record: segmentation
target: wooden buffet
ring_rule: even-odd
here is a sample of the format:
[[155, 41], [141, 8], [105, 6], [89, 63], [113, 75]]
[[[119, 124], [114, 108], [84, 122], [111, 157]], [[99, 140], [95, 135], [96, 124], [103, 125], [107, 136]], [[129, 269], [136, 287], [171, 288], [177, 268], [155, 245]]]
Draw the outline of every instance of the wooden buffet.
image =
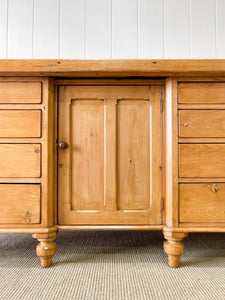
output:
[[57, 248], [54, 242], [58, 230], [162, 230], [165, 238], [164, 249], [168, 256], [170, 267], [178, 267], [184, 248], [182, 241], [190, 232], [225, 232], [225, 60], [116, 60], [94, 61], [68, 60], [0, 60], [0, 233], [32, 233], [40, 242], [37, 247], [37, 254], [41, 259], [42, 267], [49, 267]]

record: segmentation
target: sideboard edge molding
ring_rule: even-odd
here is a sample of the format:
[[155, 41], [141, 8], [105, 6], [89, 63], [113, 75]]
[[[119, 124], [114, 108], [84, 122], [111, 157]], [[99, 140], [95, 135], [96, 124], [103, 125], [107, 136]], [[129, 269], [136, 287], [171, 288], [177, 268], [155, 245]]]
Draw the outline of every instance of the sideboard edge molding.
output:
[[86, 60], [48, 59], [33, 59], [23, 60], [12, 59], [10, 60], [0, 60], [0, 76], [49, 76], [60, 77], [64, 76], [73, 77], [77, 77], [82, 76], [86, 77], [91, 76], [95, 77], [106, 76], [184, 76], [225, 76], [225, 59], [158, 59], [154, 60], [150, 59], [124, 59], [116, 60], [118, 59], [106, 60]]

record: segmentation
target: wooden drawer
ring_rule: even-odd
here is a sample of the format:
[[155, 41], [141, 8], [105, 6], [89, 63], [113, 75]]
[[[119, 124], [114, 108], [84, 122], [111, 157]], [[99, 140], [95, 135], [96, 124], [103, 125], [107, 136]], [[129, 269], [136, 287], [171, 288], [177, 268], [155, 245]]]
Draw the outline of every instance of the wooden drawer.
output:
[[0, 137], [40, 137], [41, 135], [41, 111], [39, 110], [0, 110]]
[[40, 223], [40, 185], [36, 184], [0, 184], [0, 224], [7, 223], [21, 224], [28, 223]]
[[179, 147], [179, 176], [182, 177], [192, 178], [195, 177], [225, 177], [225, 144], [180, 144]]
[[206, 184], [179, 184], [179, 221], [183, 223], [188, 222], [225, 222], [225, 183], [210, 183]]
[[41, 95], [42, 91], [41, 84], [40, 82], [0, 82], [0, 103], [22, 103], [26, 104], [31, 103], [41, 103]]
[[40, 177], [40, 169], [41, 161], [40, 163], [41, 158], [40, 154], [41, 150], [41, 144], [0, 144], [0, 177]]
[[178, 92], [179, 90], [178, 97], [179, 103], [187, 103], [192, 104], [190, 103], [201, 104], [205, 104], [209, 103], [214, 104], [221, 103], [225, 103], [225, 83], [207, 83], [199, 82], [197, 83], [181, 83], [180, 82]]
[[180, 110], [179, 113], [179, 136], [182, 137], [225, 137], [225, 110]]

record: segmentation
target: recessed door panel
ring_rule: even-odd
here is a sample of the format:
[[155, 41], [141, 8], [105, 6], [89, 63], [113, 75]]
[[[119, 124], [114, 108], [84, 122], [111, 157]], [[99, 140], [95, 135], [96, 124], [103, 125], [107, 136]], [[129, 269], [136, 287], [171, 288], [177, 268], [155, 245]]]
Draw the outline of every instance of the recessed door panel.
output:
[[117, 148], [118, 184], [118, 209], [123, 210], [145, 210], [149, 209], [150, 201], [149, 197], [150, 179], [150, 134], [149, 130], [150, 118], [150, 110], [149, 101], [142, 100], [138, 101], [128, 100], [118, 101], [117, 108], [117, 138], [118, 144]]
[[71, 150], [71, 171], [72, 176], [71, 181], [71, 193], [72, 191], [71, 206], [72, 210], [99, 210], [104, 208], [104, 185], [103, 187], [104, 180], [104, 110], [103, 101], [93, 100], [78, 100], [71, 102], [71, 144], [73, 148]]

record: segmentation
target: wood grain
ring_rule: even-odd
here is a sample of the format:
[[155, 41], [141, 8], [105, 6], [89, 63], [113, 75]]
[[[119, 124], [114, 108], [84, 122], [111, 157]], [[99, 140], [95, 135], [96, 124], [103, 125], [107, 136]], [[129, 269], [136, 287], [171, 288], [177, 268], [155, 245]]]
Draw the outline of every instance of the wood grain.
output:
[[117, 151], [117, 99], [104, 99], [104, 209], [113, 211], [117, 210]]
[[195, 178], [179, 178], [179, 183], [193, 183], [206, 182], [204, 183], [210, 182], [208, 183], [215, 182], [225, 182], [225, 177], [217, 178], [219, 177], [197, 177]]
[[[134, 79], [116, 78], [113, 79], [109, 78], [95, 79], [97, 78], [93, 78], [89, 79], [56, 79], [55, 82], [56, 85], [72, 85], [83, 86], [81, 85], [89, 86], [93, 85], [98, 86], [111, 86], [109, 85], [117, 86], [121, 85], [128, 86], [133, 86], [142, 85], [140, 86], [147, 85], [161, 85], [161, 86], [165, 84], [165, 79], [153, 79], [149, 78], [137, 79], [136, 78], [134, 82]], [[224, 76], [224, 80], [225, 82], [225, 78]]]
[[56, 238], [57, 234], [57, 231], [49, 233], [36, 233], [31, 236], [41, 242], [37, 245], [36, 250], [36, 254], [40, 257], [41, 265], [41, 266], [45, 268], [51, 266], [53, 257], [56, 253], [57, 249], [57, 245], [53, 242]]
[[79, 60], [43, 59], [21, 60], [7, 60], [5, 59], [0, 62], [0, 76], [36, 76], [75, 77], [84, 76], [88, 77], [117, 76], [121, 77], [124, 76], [158, 76], [162, 77], [169, 76], [225, 76], [225, 60], [221, 59], [188, 59], [190, 60], [182, 59], [130, 59], [94, 60]]
[[210, 227], [203, 227], [205, 226], [203, 225], [207, 223], [200, 223], [198, 227], [198, 223], [186, 223], [189, 226], [187, 227], [183, 227], [183, 224], [186, 224], [184, 223], [181, 224], [180, 223], [179, 228], [172, 228], [164, 226], [164, 229], [170, 230], [174, 232], [181, 232], [185, 233], [194, 232], [225, 232], [225, 228], [224, 223], [208, 223]]
[[149, 95], [149, 87], [147, 86], [139, 86], [133, 85], [128, 87], [126, 86], [114, 86], [113, 88], [110, 86], [85, 86], [85, 88], [82, 86], [74, 86], [73, 89], [73, 94], [75, 99], [81, 99], [85, 100], [90, 99], [88, 100], [95, 99], [111, 99], [113, 98], [118, 100], [121, 99], [130, 99], [128, 100], [135, 99], [133, 100], [142, 99], [148, 99]]
[[117, 132], [118, 136], [117, 141], [118, 142], [117, 146], [118, 190], [117, 194], [118, 200], [118, 209], [123, 210], [145, 210], [150, 208], [150, 131], [150, 126], [151, 119], [149, 101], [130, 101], [119, 101], [117, 107]]
[[[123, 231], [132, 230], [161, 230], [163, 227], [163, 225], [135, 225], [130, 224], [126, 225], [56, 225], [56, 227], [60, 230], [105, 230], [109, 231], [114, 230], [125, 230]], [[1, 232], [1, 227], [0, 229], [0, 234]]]
[[41, 148], [40, 144], [0, 144], [0, 158], [1, 156], [0, 165], [0, 177], [40, 177], [40, 172], [41, 156]]
[[179, 173], [180, 177], [188, 178], [203, 177], [225, 177], [225, 144], [183, 144], [179, 146]]
[[41, 83], [39, 82], [0, 82], [0, 103], [27, 103], [25, 104], [32, 103], [41, 103]]
[[58, 225], [67, 225], [74, 226], [83, 224], [88, 225], [107, 225], [111, 226], [112, 224], [117, 225], [141, 225], [139, 226], [146, 225], [161, 225], [157, 224], [155, 220], [161, 219], [160, 211], [157, 212], [157, 215], [154, 215], [152, 211], [138, 210], [115, 210], [117, 211], [101, 210], [96, 211], [94, 210], [78, 210], [80, 211], [66, 209], [66, 205], [64, 204], [65, 215], [63, 219], [62, 217], [63, 215], [61, 211], [59, 211], [59, 220]]
[[208, 77], [200, 76], [187, 76], [181, 77], [182, 76], [178, 77], [178, 82], [210, 82], [208, 83], [213, 82], [225, 82], [225, 77], [223, 76], [206, 76]]
[[225, 110], [185, 110], [179, 112], [179, 136], [184, 138], [189, 137], [196, 137], [200, 138], [205, 137], [225, 137]]
[[0, 184], [0, 223], [14, 223], [16, 224], [27, 223], [31, 224], [40, 223], [40, 203], [41, 199], [40, 185], [26, 184]]
[[164, 187], [165, 209], [165, 222], [167, 226], [172, 227], [178, 227], [178, 120], [177, 97], [177, 78], [169, 78], [166, 80], [165, 93], [165, 100], [164, 123], [164, 144], [163, 153], [164, 159], [164, 170], [163, 172], [164, 182], [163, 189]]
[[192, 229], [193, 233], [195, 230], [196, 232], [198, 231], [200, 232], [202, 227], [202, 232], [221, 232], [223, 227], [225, 231], [225, 223], [223, 222], [188, 222], [186, 223], [179, 223], [179, 228], [182, 228], [186, 230], [189, 228], [190, 228], [190, 233]]
[[41, 111], [39, 110], [1, 110], [0, 108], [0, 137], [16, 138], [23, 137], [41, 137]]
[[[106, 224], [161, 224], [161, 168], [162, 164], [161, 149], [161, 110], [161, 86], [154, 87], [151, 92], [149, 86], [132, 86], [62, 86], [59, 90], [59, 141], [69, 141], [69, 148], [65, 150], [59, 150], [59, 211], [59, 225], [93, 224]], [[92, 145], [88, 140], [95, 137]], [[102, 194], [104, 190], [104, 206], [102, 200]], [[85, 159], [80, 158], [86, 153]], [[88, 194], [90, 187], [92, 192]]]
[[70, 114], [71, 118], [71, 130], [70, 134], [71, 138], [69, 142], [69, 149], [71, 157], [71, 191], [72, 195], [71, 202], [71, 209], [76, 210], [96, 210], [103, 209], [104, 205], [103, 185], [104, 181], [104, 158], [103, 154], [104, 148], [104, 110], [103, 101], [98, 100], [88, 101], [78, 101], [71, 101], [71, 110]]
[[179, 103], [200, 103], [205, 104], [210, 103], [214, 104], [221, 103], [225, 103], [225, 83], [219, 83], [215, 82], [211, 83], [201, 82], [197, 82], [199, 83], [180, 83], [179, 86]]
[[211, 104], [213, 103], [205, 104], [194, 104], [193, 106], [193, 102], [192, 104], [178, 104], [178, 109], [181, 110], [224, 110], [225, 108], [225, 104]]
[[225, 218], [225, 183], [209, 183], [207, 184], [179, 184], [179, 218], [180, 222], [224, 222]]
[[55, 223], [53, 221], [53, 208], [54, 196], [54, 188], [56, 188], [56, 184], [53, 180], [54, 175], [54, 168], [58, 167], [53, 165], [56, 161], [53, 159], [55, 158], [54, 153], [57, 152], [56, 141], [54, 134], [55, 126], [57, 125], [54, 114], [54, 92], [55, 94], [54, 85], [54, 80], [50, 78], [44, 78], [42, 82], [43, 82], [43, 90], [42, 123], [42, 151], [41, 156], [42, 162], [41, 167], [42, 175], [41, 173], [42, 189], [42, 203], [41, 226], [44, 228], [53, 227]]
[[168, 240], [164, 242], [164, 251], [168, 256], [168, 262], [170, 267], [175, 268], [179, 267], [180, 265], [180, 257], [184, 252], [184, 244], [181, 242], [183, 238], [187, 237], [189, 235], [188, 234], [180, 232], [176, 232], [164, 228], [163, 231], [164, 237]]
[[150, 207], [152, 223], [159, 224], [163, 224], [163, 209], [164, 205], [163, 192], [163, 114], [162, 112], [163, 108], [163, 104], [165, 100], [164, 95], [164, 87], [156, 86], [152, 85], [150, 88], [150, 125]]
[[[180, 254], [184, 251], [181, 240], [187, 232], [225, 232], [224, 222], [225, 160], [224, 113], [225, 109], [224, 92], [225, 77], [180, 77], [183, 87], [181, 92], [189, 102], [177, 103], [177, 76], [166, 79], [165, 101], [161, 103], [164, 98], [164, 92], [160, 84], [164, 84], [165, 79], [152, 79], [97, 79], [59, 80], [56, 84], [59, 88], [59, 115], [57, 115], [57, 88], [54, 92], [54, 80], [50, 78], [26, 78], [22, 77], [0, 78], [0, 96], [1, 85], [11, 87], [10, 101], [0, 103], [0, 211], [0, 232], [35, 232], [42, 244], [37, 248], [44, 266], [49, 266], [56, 248], [52, 241], [57, 229], [52, 225], [58, 223], [58, 229], [79, 230], [89, 229], [108, 230], [142, 230], [164, 229], [165, 237], [169, 239], [165, 246], [171, 266], [178, 266]], [[135, 77], [141, 75], [150, 61], [143, 65], [143, 60], [134, 70], [135, 63], [128, 61], [118, 65], [118, 61], [104, 69], [108, 62], [97, 61], [92, 65], [82, 62], [84, 68], [77, 74], [100, 76], [104, 71], [109, 77], [116, 71], [119, 76], [130, 75], [131, 69]], [[57, 140], [69, 142], [69, 149], [59, 150], [58, 165], [58, 203], [57, 200]], [[195, 75], [204, 70], [211, 64], [206, 61], [202, 62], [197, 66], [195, 61], [187, 72], [195, 70]], [[40, 86], [32, 91], [39, 97], [31, 102], [26, 97], [32, 84]], [[68, 66], [70, 75], [81, 66], [78, 60], [77, 65]], [[55, 72], [60, 64], [46, 66], [47, 72]], [[162, 165], [162, 128], [163, 133], [164, 160]], [[164, 177], [164, 191], [162, 200], [162, 169]], [[182, 68], [180, 60], [172, 66]], [[164, 214], [166, 227], [162, 222], [162, 210]], [[52, 248], [52, 252], [46, 250], [44, 246]], [[162, 127], [162, 109], [164, 116], [164, 123]], [[156, 67], [155, 72], [160, 69], [155, 60]], [[57, 138], [57, 116], [59, 133]], [[152, 71], [151, 66], [145, 75]], [[55, 214], [58, 208], [58, 220]], [[178, 123], [180, 128], [178, 140]], [[178, 179], [178, 168], [181, 174]], [[0, 62], [0, 73], [1, 67], [4, 62]], [[53, 222], [53, 210], [55, 215]]]
[[179, 138], [179, 144], [196, 144], [194, 143], [201, 144], [199, 143], [204, 144], [218, 144], [218, 143], [220, 144], [225, 143], [225, 138], [217, 138], [219, 137], [215, 138], [216, 137], [208, 138], [200, 138], [196, 137], [194, 138]]

